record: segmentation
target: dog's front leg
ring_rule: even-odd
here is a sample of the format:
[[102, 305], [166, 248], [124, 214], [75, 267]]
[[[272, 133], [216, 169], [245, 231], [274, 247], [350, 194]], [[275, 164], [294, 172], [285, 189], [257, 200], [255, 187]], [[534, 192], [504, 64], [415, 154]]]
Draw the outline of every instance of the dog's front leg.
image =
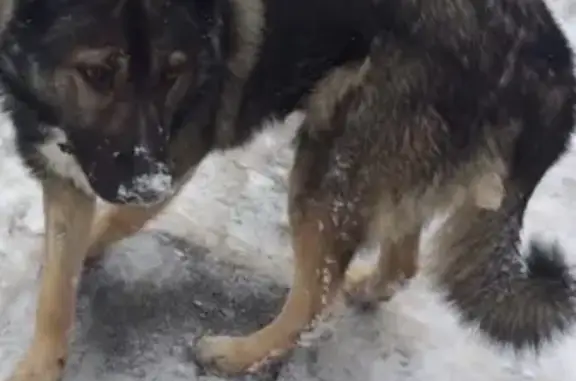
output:
[[93, 224], [86, 256], [86, 263], [91, 264], [100, 260], [106, 248], [140, 231], [149, 221], [153, 219], [167, 207], [171, 203], [173, 199], [179, 195], [185, 185], [193, 176], [195, 172], [198, 159], [187, 162], [178, 162], [179, 166], [177, 168], [184, 175], [179, 175], [174, 188], [174, 192], [171, 197], [155, 205], [143, 206], [127, 205], [113, 206], [101, 215], [97, 217], [95, 223]]
[[86, 260], [90, 265], [99, 260], [107, 247], [132, 235], [140, 231], [148, 221], [156, 217], [168, 203], [167, 201], [160, 204], [148, 207], [130, 206], [114, 206], [96, 219], [89, 239], [90, 245], [87, 251]]
[[45, 222], [45, 255], [42, 272], [37, 308], [35, 330], [31, 346], [11, 377], [9, 381], [55, 381], [60, 379], [66, 362], [68, 349], [68, 333], [73, 323], [75, 312], [76, 291], [88, 242], [88, 238], [95, 210], [95, 200], [74, 187], [69, 183], [55, 179], [50, 179], [43, 182], [43, 195]]

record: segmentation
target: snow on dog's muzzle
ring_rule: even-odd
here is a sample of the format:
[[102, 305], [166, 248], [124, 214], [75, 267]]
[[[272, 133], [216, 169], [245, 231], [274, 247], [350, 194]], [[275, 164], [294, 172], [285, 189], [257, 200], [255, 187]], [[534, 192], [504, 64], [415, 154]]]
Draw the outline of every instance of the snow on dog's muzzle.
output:
[[117, 200], [124, 204], [146, 205], [155, 204], [163, 201], [170, 197], [173, 193], [173, 177], [168, 165], [150, 158], [145, 149], [137, 148], [134, 154], [134, 160], [136, 164], [136, 168], [143, 168], [133, 178], [126, 182], [122, 182], [119, 186], [117, 192]]
[[174, 189], [174, 182], [172, 169], [168, 154], [169, 138], [159, 127], [153, 136], [151, 133], [134, 135], [121, 135], [102, 137], [85, 131], [76, 135], [71, 135], [72, 151], [86, 175], [88, 181], [96, 194], [105, 201], [114, 204], [124, 204], [146, 206], [157, 204], [172, 196]]

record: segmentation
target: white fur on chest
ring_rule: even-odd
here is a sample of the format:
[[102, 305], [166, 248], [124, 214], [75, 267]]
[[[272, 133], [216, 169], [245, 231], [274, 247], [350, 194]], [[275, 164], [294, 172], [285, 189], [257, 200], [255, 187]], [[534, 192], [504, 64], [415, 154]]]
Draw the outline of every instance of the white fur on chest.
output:
[[60, 146], [67, 143], [67, 139], [63, 131], [57, 128], [53, 128], [50, 133], [50, 137], [42, 144], [38, 147], [38, 151], [45, 159], [48, 167], [52, 171], [63, 178], [70, 180], [78, 188], [89, 195], [95, 195], [84, 172], [74, 156], [70, 154], [63, 152]]

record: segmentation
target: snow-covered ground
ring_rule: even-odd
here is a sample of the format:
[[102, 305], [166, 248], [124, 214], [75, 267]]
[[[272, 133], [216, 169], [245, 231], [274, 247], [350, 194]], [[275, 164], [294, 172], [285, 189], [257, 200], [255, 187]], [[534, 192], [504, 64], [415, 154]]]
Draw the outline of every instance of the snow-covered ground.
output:
[[[246, 149], [212, 156], [203, 163], [197, 175], [174, 204], [161, 216], [150, 224], [150, 233], [142, 233], [117, 246], [102, 266], [86, 275], [80, 295], [77, 333], [67, 377], [68, 381], [194, 380], [215, 381], [221, 379], [201, 374], [187, 359], [185, 345], [206, 329], [247, 331], [265, 322], [279, 306], [291, 273], [291, 261], [285, 210], [286, 175], [292, 158], [288, 143], [300, 117], [294, 114], [283, 127], [269, 130]], [[472, 381], [569, 381], [576, 380], [576, 335], [563, 339], [544, 353], [540, 359], [516, 358], [485, 345], [474, 333], [459, 326], [454, 316], [430, 289], [424, 276], [418, 276], [410, 286], [374, 315], [360, 316], [342, 307], [313, 347], [298, 349], [280, 370], [277, 379], [300, 381], [312, 380], [351, 381], [467, 380]], [[43, 227], [39, 187], [26, 173], [15, 156], [10, 125], [0, 115], [0, 381], [7, 377], [18, 357], [26, 347], [32, 331], [40, 256], [38, 249]], [[569, 154], [545, 177], [529, 207], [525, 228], [525, 235], [539, 234], [559, 241], [570, 255], [567, 261], [576, 265], [576, 212], [576, 144]], [[576, 4], [569, 0], [549, 0], [571, 39], [576, 43]], [[169, 232], [172, 236], [160, 235], [155, 229]]]

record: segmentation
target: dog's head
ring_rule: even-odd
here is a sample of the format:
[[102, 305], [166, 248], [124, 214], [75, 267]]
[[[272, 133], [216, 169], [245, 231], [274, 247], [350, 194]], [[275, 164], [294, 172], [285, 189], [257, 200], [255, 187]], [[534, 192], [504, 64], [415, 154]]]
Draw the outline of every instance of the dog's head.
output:
[[172, 132], [182, 123], [182, 110], [194, 107], [194, 99], [198, 99], [222, 63], [219, 42], [223, 32], [219, 0], [1, 0], [0, 13], [0, 68], [2, 79], [12, 97], [26, 105], [34, 105], [33, 110], [46, 130], [57, 128], [66, 138], [64, 150], [76, 158], [96, 194], [111, 203], [156, 203], [171, 193], [173, 179], [168, 147]]

